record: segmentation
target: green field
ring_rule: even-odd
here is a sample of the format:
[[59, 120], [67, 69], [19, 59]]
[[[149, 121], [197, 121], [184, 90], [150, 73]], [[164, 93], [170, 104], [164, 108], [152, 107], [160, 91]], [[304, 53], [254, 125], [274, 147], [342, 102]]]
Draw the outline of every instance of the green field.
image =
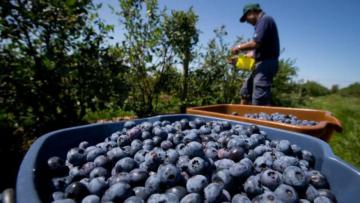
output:
[[330, 141], [330, 144], [335, 154], [358, 168], [360, 168], [360, 115], [360, 98], [354, 97], [348, 97], [337, 95], [330, 95], [328, 96], [320, 97], [316, 97], [309, 101], [306, 107], [310, 108], [323, 109], [327, 110], [333, 113], [342, 123], [344, 129], [342, 133], [334, 133]]

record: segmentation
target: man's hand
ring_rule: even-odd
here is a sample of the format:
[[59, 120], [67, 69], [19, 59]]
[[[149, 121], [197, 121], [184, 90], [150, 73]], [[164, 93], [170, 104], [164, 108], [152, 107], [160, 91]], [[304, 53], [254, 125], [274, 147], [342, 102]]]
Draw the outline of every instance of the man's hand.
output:
[[227, 59], [228, 64], [230, 64], [235, 65], [237, 61], [237, 58], [239, 57], [235, 56], [231, 56], [231, 57]]
[[240, 49], [240, 45], [237, 45], [231, 49], [232, 56], [233, 55], [237, 55], [239, 53]]
[[245, 55], [245, 56], [250, 58], [254, 58], [254, 51], [248, 51]]
[[231, 49], [231, 53], [234, 55], [238, 54], [241, 51], [253, 50], [257, 48], [259, 45], [253, 40], [249, 40], [251, 41], [238, 45], [237, 45]]

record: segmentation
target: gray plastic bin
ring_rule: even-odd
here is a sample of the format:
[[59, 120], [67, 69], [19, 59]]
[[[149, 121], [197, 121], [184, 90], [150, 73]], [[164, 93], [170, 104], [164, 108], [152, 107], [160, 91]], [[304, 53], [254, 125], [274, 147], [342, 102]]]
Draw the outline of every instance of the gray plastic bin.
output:
[[[51, 132], [42, 136], [34, 142], [25, 156], [20, 168], [17, 180], [16, 189], [16, 197], [18, 203], [29, 203], [48, 202], [50, 196], [49, 185], [49, 178], [46, 171], [46, 164], [49, 157], [56, 155], [65, 158], [67, 151], [71, 148], [77, 146], [81, 141], [85, 140], [93, 144], [103, 141], [104, 138], [123, 127], [124, 122], [110, 123], [93, 124], [63, 129]], [[353, 167], [334, 155], [328, 144], [321, 140], [307, 135], [278, 129], [263, 126], [259, 126], [261, 130], [266, 131], [270, 138], [287, 139], [303, 148], [312, 152], [316, 158], [316, 164], [315, 168], [325, 174], [330, 184], [332, 190], [335, 194], [339, 203], [353, 203], [360, 202], [360, 172]], [[148, 121], [167, 120], [172, 122], [184, 118], [191, 120], [201, 117], [207, 121], [214, 120], [226, 120], [210, 117], [181, 114], [175, 115], [168, 115], [145, 118], [136, 120], [137, 123]], [[227, 120], [233, 124], [251, 125], [248, 123]]]

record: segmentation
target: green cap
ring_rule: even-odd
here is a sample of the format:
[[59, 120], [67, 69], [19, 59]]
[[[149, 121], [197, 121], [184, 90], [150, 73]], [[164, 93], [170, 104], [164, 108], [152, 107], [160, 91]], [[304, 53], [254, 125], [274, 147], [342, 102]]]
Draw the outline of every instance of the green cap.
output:
[[251, 4], [246, 4], [243, 8], [243, 14], [241, 18], [240, 17], [240, 22], [242, 22], [242, 23], [246, 21], [246, 16], [247, 12], [252, 11], [260, 11], [262, 10], [259, 4], [255, 3], [249, 3]]

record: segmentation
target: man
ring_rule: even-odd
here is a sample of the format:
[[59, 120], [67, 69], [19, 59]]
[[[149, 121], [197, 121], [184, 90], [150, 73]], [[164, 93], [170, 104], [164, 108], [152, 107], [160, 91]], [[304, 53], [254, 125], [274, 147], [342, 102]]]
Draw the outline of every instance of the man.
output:
[[271, 87], [273, 79], [278, 70], [278, 61], [280, 49], [277, 26], [273, 18], [265, 14], [262, 10], [259, 4], [246, 4], [243, 9], [243, 14], [240, 20], [241, 24], [245, 21], [254, 26], [255, 32], [252, 40], [246, 43], [241, 44], [232, 48], [232, 53], [236, 54], [241, 51], [251, 51], [256, 62], [254, 69], [247, 80], [244, 83], [241, 92], [242, 99], [247, 101], [254, 105], [271, 105]]

